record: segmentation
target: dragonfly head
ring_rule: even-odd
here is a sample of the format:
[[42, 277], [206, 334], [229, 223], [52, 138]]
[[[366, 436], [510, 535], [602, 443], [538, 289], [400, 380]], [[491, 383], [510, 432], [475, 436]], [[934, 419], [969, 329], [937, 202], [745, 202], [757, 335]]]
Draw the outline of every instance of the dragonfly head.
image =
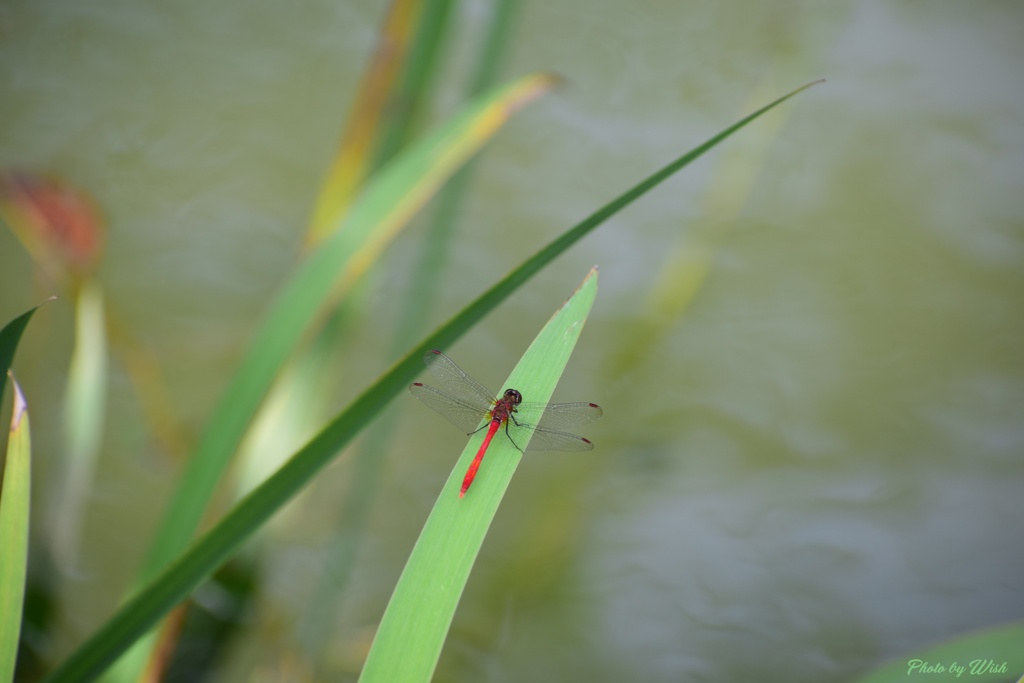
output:
[[505, 400], [513, 405], [513, 406], [518, 405], [522, 402], [522, 397], [519, 391], [510, 388], [504, 392], [504, 396]]

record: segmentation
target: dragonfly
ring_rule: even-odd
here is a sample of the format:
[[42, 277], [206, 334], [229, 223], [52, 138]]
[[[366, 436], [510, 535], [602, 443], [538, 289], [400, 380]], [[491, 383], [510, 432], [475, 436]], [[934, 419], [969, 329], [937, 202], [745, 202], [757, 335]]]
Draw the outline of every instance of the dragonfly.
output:
[[433, 350], [424, 356], [424, 361], [431, 374], [442, 386], [443, 390], [417, 382], [410, 385], [409, 390], [415, 397], [468, 435], [487, 429], [485, 437], [464, 478], [459, 495], [461, 499], [470, 487], [493, 438], [502, 427], [506, 436], [518, 450], [588, 451], [593, 449], [593, 443], [587, 439], [561, 430], [584, 425], [600, 418], [604, 412], [597, 404], [584, 402], [568, 403], [524, 402], [519, 390], [508, 388], [499, 398], [459, 368], [457, 364], [439, 350]]

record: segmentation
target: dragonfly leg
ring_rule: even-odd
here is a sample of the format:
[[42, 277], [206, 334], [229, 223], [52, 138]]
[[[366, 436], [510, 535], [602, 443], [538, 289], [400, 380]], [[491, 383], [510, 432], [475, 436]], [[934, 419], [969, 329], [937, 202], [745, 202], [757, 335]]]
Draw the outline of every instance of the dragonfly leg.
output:
[[506, 434], [509, 439], [513, 444], [514, 447], [521, 452], [524, 452], [513, 439], [509, 430], [509, 426], [510, 422], [514, 422], [518, 426], [520, 426], [518, 422], [517, 423], [511, 415], [505, 423], [505, 428]]

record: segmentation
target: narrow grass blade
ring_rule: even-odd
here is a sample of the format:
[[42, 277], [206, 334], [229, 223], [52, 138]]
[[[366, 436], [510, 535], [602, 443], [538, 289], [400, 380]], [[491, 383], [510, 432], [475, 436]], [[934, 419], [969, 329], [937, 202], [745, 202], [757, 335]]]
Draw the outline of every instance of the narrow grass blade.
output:
[[14, 389], [14, 403], [0, 497], [0, 537], [3, 547], [0, 557], [0, 682], [13, 681], [21, 626], [27, 566], [30, 499], [31, 461], [30, 427], [27, 406], [21, 390], [12, 374], [11, 378]]
[[[377, 633], [360, 677], [360, 683], [389, 683], [395, 681], [428, 683], [431, 679], [456, 608], [475, 560], [501, 500], [522, 455], [508, 440], [496, 440], [489, 450], [483, 468], [464, 499], [458, 495], [464, 473], [483, 440], [480, 432], [470, 440], [435, 504], [395, 589]], [[538, 335], [503, 386], [516, 388], [533, 400], [545, 402], [550, 398], [577, 341], [596, 294], [597, 274], [595, 268], [586, 278], [578, 291], [556, 313]]]
[[392, 0], [371, 59], [358, 88], [339, 147], [315, 205], [308, 234], [308, 243], [319, 244], [336, 228], [339, 219], [347, 210], [358, 188], [372, 167], [374, 144], [379, 139], [381, 123], [387, 120], [387, 104], [401, 71], [400, 67], [412, 43], [413, 31], [423, 0]]
[[452, 0], [423, 0], [415, 38], [408, 60], [404, 64], [398, 87], [393, 90], [388, 104], [389, 116], [374, 153], [375, 165], [385, 164], [413, 138], [421, 123], [422, 113], [437, 74], [440, 54], [447, 43], [445, 36], [451, 22], [449, 18]]
[[107, 366], [106, 361], [107, 353], [103, 296], [97, 281], [91, 279], [83, 282], [76, 299], [76, 331], [75, 346], [70, 365], [65, 403], [65, 449], [59, 511], [53, 528], [55, 553], [61, 566], [74, 567], [77, 560], [79, 535], [81, 531], [82, 507], [86, 493], [91, 487], [104, 421]]
[[[701, 202], [700, 219], [691, 222], [685, 235], [681, 234], [675, 247], [666, 243], [661, 256], [662, 264], [651, 289], [642, 305], [645, 313], [627, 329], [628, 340], [621, 343], [610, 363], [611, 375], [616, 376], [632, 372], [636, 363], [647, 358], [667, 334], [676, 327], [680, 318], [703, 287], [713, 267], [716, 249], [726, 233], [733, 228], [763, 168], [772, 146], [777, 139], [792, 110], [786, 107], [761, 120], [755, 131], [751, 131], [739, 142], [733, 144], [717, 158]], [[775, 90], [774, 77], [767, 74], [756, 86], [744, 106], [764, 100], [767, 92]]]
[[435, 333], [416, 349], [415, 353], [424, 353], [433, 348], [444, 348], [460, 336], [470, 326], [496, 307], [515, 290], [580, 239], [633, 202], [716, 146], [730, 136], [759, 117], [810, 87], [824, 81], [816, 81], [800, 87], [754, 112], [663, 167], [599, 209], [536, 253], [490, 289], [468, 305], [448, 324]]
[[949, 681], [976, 680], [1005, 681], [1016, 680], [1024, 674], [1024, 622], [1018, 621], [962, 635], [901, 657], [863, 677], [857, 678], [853, 683], [903, 683], [908, 680]]
[[47, 680], [79, 683], [93, 679], [133, 642], [228, 558], [275, 513], [288, 502], [399, 393], [422, 371], [422, 355], [430, 350], [447, 348], [543, 267], [600, 224], [680, 169], [759, 116], [805, 89], [809, 84], [781, 98], [752, 114], [666, 166], [597, 211], [543, 249], [496, 284], [409, 352], [268, 479], [237, 504], [219, 523], [193, 543], [190, 549], [118, 610], [116, 614], [74, 652]]
[[[446, 257], [450, 250], [461, 204], [475, 161], [471, 160], [451, 178], [451, 180], [439, 194], [429, 230], [429, 237], [423, 241], [423, 250], [413, 276], [412, 295], [404, 302], [402, 312], [398, 317], [398, 339], [407, 339], [420, 333], [437, 292]], [[467, 90], [467, 97], [475, 97], [493, 85], [513, 21], [520, 0], [500, 0], [493, 8], [494, 14], [486, 36], [482, 42], [483, 50], [476, 61], [478, 65]]]
[[[21, 626], [27, 565], [30, 500], [30, 429], [27, 406], [22, 392], [10, 371], [14, 356], [24, 331], [39, 305], [9, 321], [0, 331], [0, 403], [9, 375], [14, 387], [14, 405], [0, 494], [0, 682], [12, 681], [14, 672]], [[57, 298], [51, 297], [42, 303], [46, 303]]]

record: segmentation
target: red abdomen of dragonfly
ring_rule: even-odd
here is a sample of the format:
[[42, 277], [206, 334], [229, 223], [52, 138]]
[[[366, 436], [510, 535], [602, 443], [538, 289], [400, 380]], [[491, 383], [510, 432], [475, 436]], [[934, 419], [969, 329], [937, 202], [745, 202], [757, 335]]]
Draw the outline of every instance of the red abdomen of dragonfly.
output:
[[491, 418], [492, 422], [505, 423], [516, 409], [515, 407], [522, 402], [522, 398], [521, 393], [514, 389], [507, 389], [502, 398], [496, 401], [494, 406], [491, 411]]

